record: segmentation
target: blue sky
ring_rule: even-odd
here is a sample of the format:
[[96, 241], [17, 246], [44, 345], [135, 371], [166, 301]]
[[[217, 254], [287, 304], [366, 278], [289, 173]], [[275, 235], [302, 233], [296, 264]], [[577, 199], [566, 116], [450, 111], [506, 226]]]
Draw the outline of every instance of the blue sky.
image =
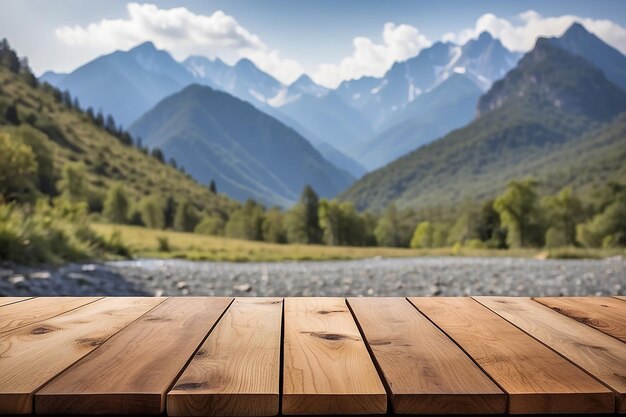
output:
[[151, 40], [181, 60], [189, 54], [218, 56], [231, 63], [244, 56], [250, 58], [260, 67], [285, 82], [290, 82], [303, 72], [310, 74], [316, 81], [332, 87], [342, 80], [367, 75], [380, 75], [396, 60], [406, 59], [441, 38], [462, 43], [484, 29], [489, 31], [511, 49], [523, 51], [531, 48], [537, 36], [554, 36], [559, 34], [573, 21], [582, 21], [586, 28], [626, 53], [626, 2], [614, 0], [575, 1], [569, 0], [532, 1], [442, 0], [435, 1], [395, 0], [382, 1], [364, 0], [345, 1], [335, 0], [267, 0], [155, 1], [132, 4], [127, 1], [41, 0], [0, 0], [0, 37], [7, 37], [20, 54], [28, 56], [32, 67], [38, 74], [45, 70], [68, 71], [97, 56], [118, 49], [126, 49], [144, 40]]

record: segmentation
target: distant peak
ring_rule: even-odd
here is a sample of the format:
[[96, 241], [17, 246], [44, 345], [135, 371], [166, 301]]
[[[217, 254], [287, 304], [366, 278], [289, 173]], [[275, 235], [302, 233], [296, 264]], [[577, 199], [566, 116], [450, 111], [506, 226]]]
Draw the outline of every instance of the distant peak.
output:
[[578, 22], [574, 22], [566, 31], [563, 35], [573, 35], [590, 34], [582, 24]]
[[309, 85], [314, 84], [313, 80], [306, 74], [304, 72], [297, 80], [292, 83], [292, 85]]
[[200, 94], [209, 93], [215, 91], [214, 89], [208, 86], [195, 83], [189, 85], [179, 92], [178, 94], [185, 95], [185, 94], [202, 93]]
[[149, 41], [140, 44], [136, 46], [129, 51], [133, 52], [150, 52], [155, 51], [157, 50], [153, 42]]
[[555, 49], [556, 47], [551, 41], [551, 39], [543, 37], [539, 37], [536, 41], [533, 49], [526, 54], [532, 54], [537, 51], [542, 50], [551, 49]]
[[447, 42], [440, 41], [436, 41], [428, 48], [422, 49], [425, 50], [445, 50], [450, 48], [451, 47], [457, 46], [454, 42], [446, 41]]
[[247, 58], [242, 58], [236, 63], [235, 67], [242, 68], [248, 68], [257, 69], [256, 65], [249, 59]]
[[493, 36], [487, 31], [484, 31], [479, 35], [478, 40], [480, 41], [487, 42], [485, 41], [490, 41], [494, 40]]

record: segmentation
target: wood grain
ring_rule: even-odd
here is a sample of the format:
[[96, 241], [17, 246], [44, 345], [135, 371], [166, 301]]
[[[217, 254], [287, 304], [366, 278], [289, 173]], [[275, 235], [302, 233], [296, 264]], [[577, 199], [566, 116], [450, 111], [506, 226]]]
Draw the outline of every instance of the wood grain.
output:
[[279, 411], [279, 387], [282, 313], [282, 298], [237, 298], [232, 304], [201, 347], [167, 396], [167, 414], [175, 416], [270, 416], [277, 415]]
[[48, 381], [78, 360], [88, 354], [114, 334], [163, 300], [151, 298], [106, 298], [44, 321], [40, 322], [0, 335], [0, 414], [24, 414], [33, 412], [33, 393]]
[[468, 353], [476, 362], [509, 395], [508, 412], [515, 414], [554, 413], [606, 413], [614, 411], [614, 393], [586, 373], [553, 351], [480, 304], [469, 298], [410, 298], [411, 302]]
[[159, 414], [165, 411], [165, 395], [183, 368], [232, 300], [228, 298], [193, 297], [181, 298], [168, 299], [118, 333], [90, 355], [75, 364], [44, 387], [35, 395], [35, 408], [37, 413], [48, 414]]
[[626, 306], [623, 302], [612, 297], [536, 297], [534, 300], [545, 305], [558, 312], [575, 320], [597, 329], [626, 343]]
[[8, 305], [2, 310], [2, 315], [0, 315], [0, 333], [4, 333], [41, 321], [54, 317], [100, 299], [102, 297], [40, 297]]
[[343, 298], [287, 298], [284, 302], [284, 355], [282, 413], [287, 415], [302, 414], [381, 414], [386, 412], [386, 393], [352, 316]]
[[480, 414], [505, 413], [506, 405], [506, 396], [480, 369], [466, 354], [404, 298], [349, 298], [348, 302], [380, 369], [389, 389], [394, 413], [405, 414]]
[[15, 303], [21, 302], [33, 298], [31, 297], [0, 297], [0, 307]]
[[626, 344], [587, 326], [563, 316], [541, 304], [535, 302], [529, 298], [507, 297], [473, 297], [479, 302], [582, 368], [601, 381], [616, 393], [616, 408], [618, 412], [626, 412]]

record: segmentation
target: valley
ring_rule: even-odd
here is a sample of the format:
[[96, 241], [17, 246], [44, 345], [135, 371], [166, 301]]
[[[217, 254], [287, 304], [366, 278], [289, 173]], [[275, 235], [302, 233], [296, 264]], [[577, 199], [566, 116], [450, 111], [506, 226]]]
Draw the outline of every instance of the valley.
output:
[[[307, 76], [302, 76], [287, 86], [258, 68], [250, 60], [242, 59], [234, 65], [200, 56], [192, 56], [180, 63], [148, 41], [131, 49], [103, 56], [67, 74], [44, 73], [40, 79], [62, 90], [67, 90], [81, 102], [84, 108], [100, 109], [143, 140], [145, 135], [137, 127], [141, 116], [145, 119], [166, 98], [192, 84], [199, 84], [223, 91], [248, 103], [292, 129], [309, 142], [323, 158], [348, 175], [334, 171], [338, 181], [335, 188], [319, 190], [322, 195], [332, 197], [347, 187], [346, 181], [353, 182], [369, 170], [376, 169], [472, 120], [478, 98], [496, 79], [515, 66], [520, 55], [506, 50], [499, 41], [486, 33], [462, 46], [451, 43], [436, 43], [413, 58], [396, 64], [382, 77], [345, 81], [334, 90], [320, 86]], [[270, 205], [291, 206], [297, 198], [281, 183], [267, 184], [254, 192], [250, 182], [227, 170], [220, 178], [230, 195], [239, 200], [254, 198]], [[198, 173], [202, 165], [198, 160], [189, 160], [185, 145], [168, 145], [167, 151], [201, 183], [206, 183], [215, 172]], [[289, 177], [301, 177], [303, 182], [315, 185], [321, 174], [306, 177], [296, 172], [289, 172]], [[231, 157], [225, 158], [241, 166], [250, 162]], [[194, 129], [178, 118], [179, 130]], [[151, 148], [157, 146], [154, 140], [141, 141]], [[202, 163], [211, 165], [210, 151]], [[234, 110], [232, 117], [244, 118]]]
[[[483, 252], [489, 256], [546, 250], [554, 256], [594, 256], [594, 250], [619, 250], [626, 244], [622, 214], [626, 208], [626, 92], [623, 88], [626, 57], [577, 23], [558, 37], [538, 38], [533, 48], [523, 55], [506, 49], [500, 40], [485, 32], [462, 44], [436, 42], [406, 60], [394, 63], [383, 76], [346, 80], [334, 88], [323, 87], [304, 74], [287, 86], [245, 58], [232, 64], [198, 55], [179, 61], [150, 42], [99, 57], [66, 74], [46, 72], [38, 80], [5, 40], [0, 51], [0, 135], [9, 154], [2, 192], [6, 259], [22, 263], [57, 262], [97, 257], [149, 256], [220, 260], [344, 259], [377, 256], [414, 256], [409, 248], [439, 255]], [[48, 218], [53, 218], [63, 250], [45, 230]], [[146, 236], [146, 246], [136, 247], [133, 235]], [[111, 223], [114, 232], [97, 232]], [[18, 180], [10, 175], [17, 170], [24, 173]], [[172, 251], [168, 232], [177, 243]], [[19, 242], [37, 242], [32, 249]]]

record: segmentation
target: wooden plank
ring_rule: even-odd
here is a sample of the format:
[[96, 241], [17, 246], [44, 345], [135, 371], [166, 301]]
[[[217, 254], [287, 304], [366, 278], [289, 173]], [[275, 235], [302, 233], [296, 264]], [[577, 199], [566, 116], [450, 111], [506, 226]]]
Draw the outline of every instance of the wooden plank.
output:
[[612, 392], [579, 368], [502, 318], [470, 298], [410, 298], [411, 302], [468, 353], [476, 362], [509, 395], [508, 412], [515, 414], [548, 413], [606, 413], [614, 411], [614, 396]]
[[0, 307], [24, 301], [33, 298], [31, 297], [0, 297]]
[[434, 325], [420, 313], [405, 298], [349, 298], [348, 302], [363, 333], [366, 343], [371, 350], [390, 392], [393, 412], [400, 414], [483, 414], [504, 413], [506, 408], [506, 396], [480, 369], [468, 356]]
[[167, 396], [167, 414], [174, 416], [272, 416], [279, 414], [279, 393], [280, 359], [282, 312], [282, 298], [237, 298], [232, 304], [201, 347]]
[[106, 298], [53, 318], [27, 326], [0, 336], [0, 414], [24, 414], [33, 412], [33, 393], [48, 381], [78, 360], [88, 354], [114, 334], [163, 300], [150, 298]]
[[54, 317], [100, 299], [102, 297], [43, 297], [39, 298], [35, 298], [22, 302], [12, 304], [3, 309], [0, 318], [0, 333], [4, 333], [41, 321]]
[[616, 407], [618, 412], [626, 412], [626, 345], [616, 339], [555, 312], [543, 305], [535, 302], [529, 298], [507, 297], [473, 297], [479, 302], [579, 366], [601, 381], [616, 393]]
[[614, 298], [624, 301], [626, 301], [626, 296], [614, 296]]
[[287, 298], [284, 302], [284, 352], [282, 413], [287, 415], [302, 414], [380, 414], [386, 412], [386, 393], [352, 316], [343, 298]]
[[534, 300], [543, 304], [564, 315], [597, 329], [626, 343], [626, 305], [620, 300], [610, 297], [535, 297]]
[[75, 364], [57, 377], [35, 395], [35, 408], [37, 413], [49, 414], [159, 414], [165, 411], [165, 395], [196, 350], [232, 300], [230, 298], [192, 297], [168, 299], [118, 333], [90, 355]]

